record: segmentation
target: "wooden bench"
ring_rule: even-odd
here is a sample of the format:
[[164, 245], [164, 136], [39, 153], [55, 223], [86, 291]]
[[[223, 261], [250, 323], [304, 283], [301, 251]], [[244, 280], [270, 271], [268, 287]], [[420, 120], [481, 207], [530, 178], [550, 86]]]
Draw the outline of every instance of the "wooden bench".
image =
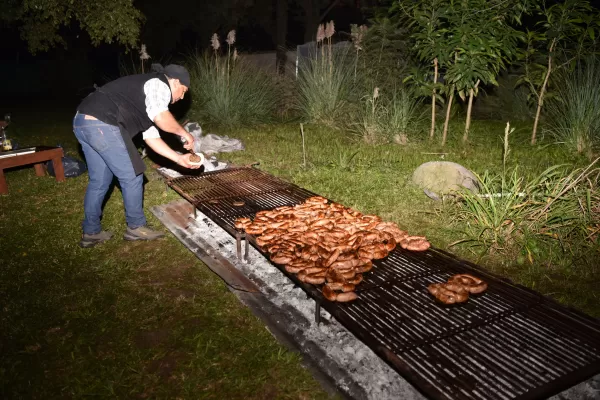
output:
[[[44, 176], [46, 173], [44, 166], [45, 161], [52, 160], [56, 179], [59, 183], [65, 181], [64, 170], [62, 162], [62, 158], [64, 155], [63, 149], [59, 147], [53, 147], [39, 146], [34, 148], [34, 152], [12, 155], [8, 157], [0, 158], [0, 194], [8, 194], [8, 188], [4, 172], [4, 170], [9, 168], [33, 164], [37, 176]], [[13, 152], [0, 152], [0, 157]]]

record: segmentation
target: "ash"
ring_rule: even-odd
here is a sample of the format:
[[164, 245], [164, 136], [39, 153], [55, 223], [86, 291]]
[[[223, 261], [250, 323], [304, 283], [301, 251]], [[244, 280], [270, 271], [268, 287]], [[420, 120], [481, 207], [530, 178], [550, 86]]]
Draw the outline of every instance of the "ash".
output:
[[[314, 318], [315, 302], [250, 245], [247, 264], [237, 259], [235, 239], [200, 211], [196, 209], [196, 218], [187, 229], [191, 235], [200, 237], [242, 272], [258, 286], [263, 297], [272, 305], [270, 317], [280, 323], [277, 329], [284, 329], [307, 358], [331, 379], [342, 392], [355, 399], [368, 399], [385, 400], [389, 399], [422, 400], [426, 398], [383, 361], [370, 349], [339, 323], [325, 310], [321, 308], [321, 324], [317, 325]], [[548, 399], [549, 400], [593, 400], [600, 399], [600, 374], [589, 379]], [[440, 382], [430, 381], [431, 385], [438, 386]]]
[[315, 301], [308, 298], [305, 292], [297, 286], [250, 245], [247, 264], [237, 259], [235, 239], [205, 215], [197, 211], [195, 223], [190, 225], [188, 229], [192, 237], [198, 235], [255, 283], [260, 289], [263, 296], [284, 316], [290, 316], [284, 327], [292, 336], [298, 347], [332, 379], [341, 391], [356, 398], [384, 400], [389, 399], [426, 399], [424, 397], [365, 345], [340, 324], [325, 310], [321, 308], [321, 324], [317, 325], [314, 319]]

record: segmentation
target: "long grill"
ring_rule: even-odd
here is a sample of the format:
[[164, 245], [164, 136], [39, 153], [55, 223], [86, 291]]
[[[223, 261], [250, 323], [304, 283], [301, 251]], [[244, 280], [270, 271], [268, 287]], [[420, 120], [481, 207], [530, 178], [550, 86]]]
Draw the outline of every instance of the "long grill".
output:
[[[425, 252], [409, 252], [398, 247], [386, 259], [375, 261], [373, 269], [357, 288], [358, 299], [350, 303], [333, 303], [326, 301], [315, 286], [298, 281], [294, 275], [279, 269], [303, 289], [342, 324], [403, 376], [431, 398], [440, 399], [538, 399], [553, 395], [600, 372], [600, 321], [566, 308], [534, 291], [511, 283], [475, 265], [459, 259], [441, 250], [433, 248]], [[212, 172], [193, 177], [186, 176], [169, 180], [167, 184], [233, 236], [236, 232], [233, 223], [237, 217], [254, 217], [256, 212], [281, 206], [299, 204], [314, 193], [253, 168], [238, 168]], [[474, 273], [486, 280], [489, 286], [484, 295], [472, 296], [465, 305], [443, 306], [436, 303], [426, 289], [429, 283], [445, 281], [455, 273]], [[268, 257], [251, 237], [250, 241], [264, 256]], [[236, 201], [243, 201], [244, 205], [238, 208], [232, 204]]]

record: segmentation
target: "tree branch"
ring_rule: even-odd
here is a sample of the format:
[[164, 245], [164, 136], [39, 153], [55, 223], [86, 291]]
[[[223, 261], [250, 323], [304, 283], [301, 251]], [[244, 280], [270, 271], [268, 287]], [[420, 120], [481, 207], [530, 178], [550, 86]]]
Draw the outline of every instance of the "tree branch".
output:
[[321, 14], [319, 18], [319, 22], [321, 22], [334, 7], [338, 4], [340, 0], [333, 0], [329, 5], [325, 11]]

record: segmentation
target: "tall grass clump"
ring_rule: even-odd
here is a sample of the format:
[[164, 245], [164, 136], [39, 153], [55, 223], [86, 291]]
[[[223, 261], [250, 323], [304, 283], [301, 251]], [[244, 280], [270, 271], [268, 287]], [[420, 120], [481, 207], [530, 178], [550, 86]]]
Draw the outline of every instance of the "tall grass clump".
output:
[[405, 142], [408, 138], [409, 133], [415, 132], [419, 121], [424, 117], [425, 110], [422, 106], [422, 98], [418, 97], [415, 89], [407, 86], [402, 86], [394, 89], [389, 100], [386, 105], [383, 119], [384, 131], [387, 137], [392, 139], [397, 142]]
[[548, 128], [558, 141], [563, 143], [579, 153], [590, 154], [598, 144], [600, 137], [600, 82], [600, 66], [597, 58], [590, 58], [579, 64], [575, 70], [563, 72], [557, 80], [555, 90], [555, 97], [548, 103]]
[[337, 127], [344, 122], [353, 88], [354, 66], [350, 57], [348, 48], [337, 48], [333, 46], [331, 38], [335, 32], [333, 20], [325, 25], [320, 25], [317, 34], [317, 47], [311, 56], [300, 63], [297, 83], [298, 97], [297, 109], [308, 122], [323, 124], [332, 127]]
[[193, 98], [192, 113], [202, 121], [217, 125], [229, 127], [244, 126], [271, 121], [274, 117], [277, 109], [278, 103], [274, 79], [258, 68], [244, 61], [233, 47], [235, 40], [235, 31], [231, 31], [227, 38], [227, 49], [226, 54], [222, 55], [220, 50], [221, 46], [217, 33], [212, 36], [212, 52], [194, 56], [190, 61], [191, 89]]
[[354, 129], [366, 143], [388, 142], [393, 141], [400, 144], [405, 144], [408, 140], [409, 134], [416, 131], [419, 121], [424, 113], [421, 100], [416, 94], [414, 89], [406, 86], [395, 87], [389, 94], [376, 87], [372, 95], [364, 97], [364, 108], [359, 108], [352, 118], [357, 120], [353, 123]]
[[480, 178], [480, 189], [478, 193], [464, 191], [458, 194], [459, 200], [456, 207], [451, 209], [451, 214], [464, 224], [466, 238], [456, 243], [468, 244], [478, 249], [481, 256], [492, 253], [498, 253], [518, 258], [523, 256], [531, 262], [536, 258], [541, 258], [562, 260], [585, 259], [593, 263], [600, 255], [600, 243], [597, 237], [600, 230], [600, 193], [599, 180], [600, 170], [596, 166], [597, 159], [587, 167], [568, 172], [566, 166], [556, 165], [550, 167], [537, 176], [526, 178], [518, 167], [508, 168], [507, 161], [510, 150], [507, 142], [512, 131], [507, 123], [504, 139], [503, 171], [495, 176], [487, 172]]

